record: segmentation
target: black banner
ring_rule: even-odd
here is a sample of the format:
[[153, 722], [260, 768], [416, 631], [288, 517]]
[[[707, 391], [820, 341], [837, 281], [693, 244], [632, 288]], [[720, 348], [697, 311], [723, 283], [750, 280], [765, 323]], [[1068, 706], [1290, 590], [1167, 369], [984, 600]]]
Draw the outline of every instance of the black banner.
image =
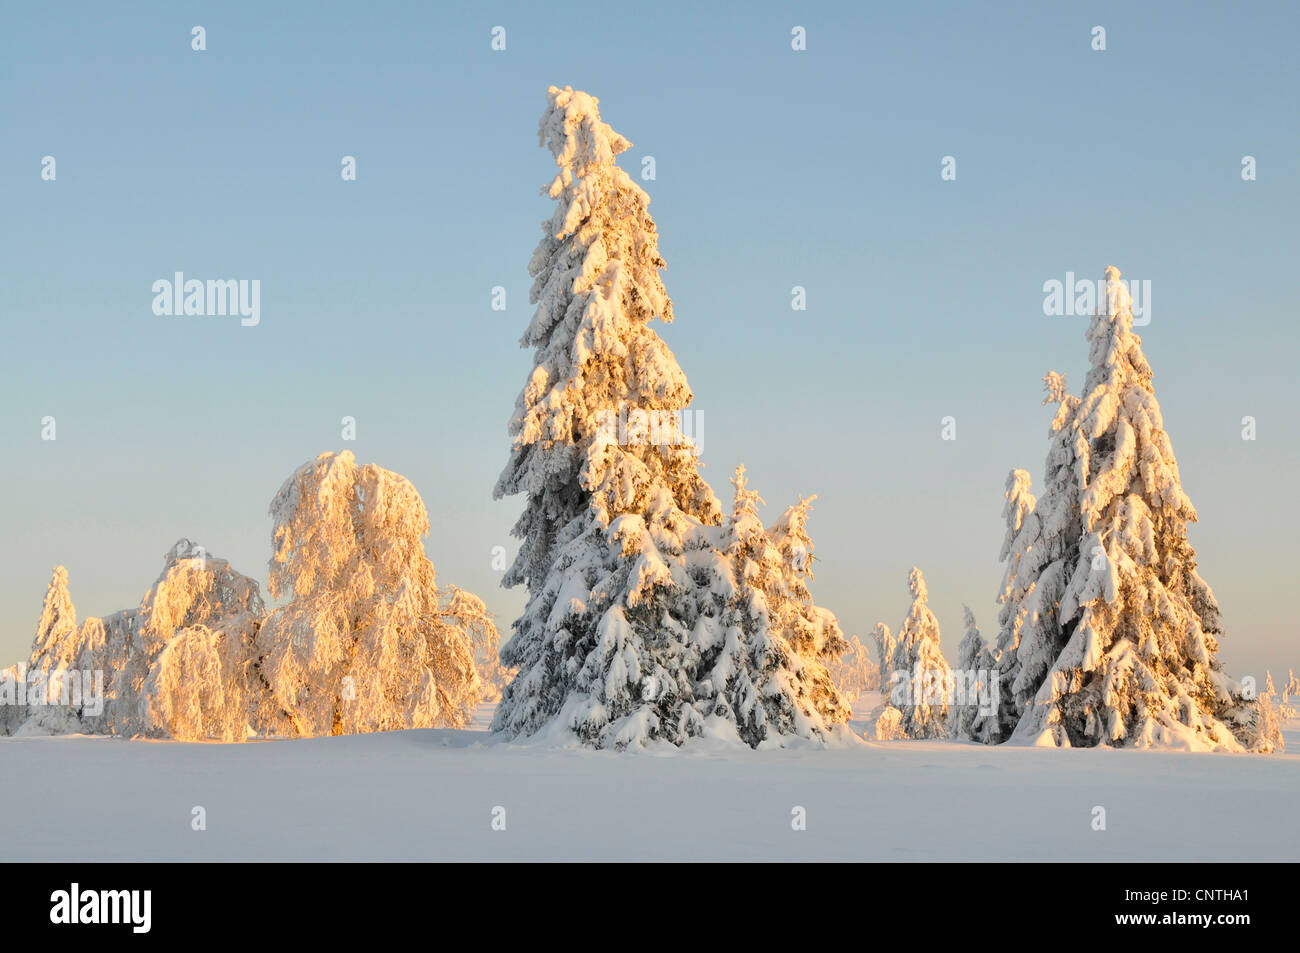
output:
[[111, 934], [129, 942], [154, 938], [250, 941], [275, 936], [367, 941], [402, 930], [430, 937], [431, 918], [444, 920], [451, 909], [460, 929], [491, 930], [493, 924], [552, 922], [557, 917], [578, 916], [586, 933], [606, 921], [612, 930], [641, 929], [661, 916], [672, 934], [699, 937], [724, 924], [729, 943], [750, 922], [756, 932], [767, 919], [754, 914], [769, 904], [792, 905], [799, 919], [835, 917], [838, 930], [853, 929], [844, 917], [859, 918], [863, 931], [887, 921], [904, 930], [917, 923], [928, 940], [962, 940], [987, 931], [991, 917], [1023, 937], [1037, 929], [1072, 938], [1137, 933], [1176, 941], [1194, 932], [1229, 943], [1282, 930], [1283, 887], [1290, 872], [1279, 865], [1183, 864], [937, 864], [921, 875], [879, 863], [845, 867], [839, 876], [793, 870], [775, 875], [724, 869], [667, 870], [671, 865], [626, 865], [610, 870], [491, 870], [480, 864], [456, 871], [415, 864], [29, 864], [9, 866], [0, 915], [11, 938], [39, 935], [82, 939]]

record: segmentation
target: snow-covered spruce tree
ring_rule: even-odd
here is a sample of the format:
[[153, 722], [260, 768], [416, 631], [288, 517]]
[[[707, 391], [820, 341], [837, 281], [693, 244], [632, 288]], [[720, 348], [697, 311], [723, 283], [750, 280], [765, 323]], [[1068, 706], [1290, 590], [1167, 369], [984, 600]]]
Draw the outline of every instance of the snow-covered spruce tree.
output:
[[871, 636], [875, 651], [879, 681], [879, 689], [888, 695], [891, 682], [893, 658], [897, 640], [887, 625], [880, 621], [874, 628]]
[[29, 732], [50, 733], [71, 733], [81, 731], [78, 714], [60, 703], [63, 682], [81, 661], [82, 650], [75, 610], [69, 591], [67, 569], [61, 565], [54, 568], [43, 604], [26, 672], [29, 706], [17, 721], [21, 724], [30, 718]]
[[1284, 720], [1298, 717], [1297, 699], [1300, 699], [1300, 682], [1298, 682], [1293, 670], [1289, 670], [1287, 683], [1283, 687], [1277, 705], [1277, 718]]
[[[753, 748], [776, 735], [823, 736], [849, 719], [850, 708], [837, 689], [827, 667], [847, 647], [834, 614], [814, 604], [807, 584], [811, 581], [812, 542], [805, 529], [811, 498], [790, 507], [772, 528], [764, 529], [756, 508], [763, 500], [748, 488], [743, 465], [734, 476], [735, 506], [721, 533], [725, 572], [705, 577], [704, 589], [715, 598], [714, 611], [704, 613], [697, 626], [696, 639], [705, 676], [696, 687], [697, 709], [734, 724], [739, 737]], [[688, 558], [688, 574], [707, 565], [714, 548], [693, 551]], [[705, 538], [719, 534], [702, 527], [697, 534]], [[716, 618], [723, 620], [720, 631], [711, 622]], [[690, 559], [703, 554], [705, 563]]]
[[1151, 383], [1152, 372], [1132, 327], [1131, 300], [1117, 268], [1106, 268], [1106, 296], [1088, 330], [1091, 365], [1076, 418], [1088, 446], [1081, 506], [1084, 536], [1058, 609], [1069, 639], [1016, 729], [1017, 740], [1062, 746], [1116, 745], [1133, 746], [1171, 745], [1200, 750], [1271, 750], [1282, 743], [1275, 725], [1268, 725], [1256, 699], [1249, 699], [1218, 663], [1219, 610], [1209, 586], [1197, 575], [1195, 554], [1187, 538], [1187, 526], [1197, 515], [1181, 486], [1178, 468]]
[[[545, 192], [558, 203], [530, 264], [536, 312], [520, 343], [535, 350], [535, 367], [518, 399], [510, 427], [514, 446], [494, 495], [526, 494], [524, 511], [513, 531], [523, 545], [503, 584], [528, 586], [529, 599], [501, 659], [519, 670], [499, 704], [493, 729], [513, 738], [555, 729], [594, 746], [619, 748], [662, 740], [677, 744], [707, 732], [737, 736], [753, 746], [780, 734], [819, 735], [827, 717], [838, 718], [837, 698], [817, 654], [833, 646], [825, 621], [809, 606], [772, 605], [770, 595], [733, 570], [738, 559], [772, 547], [760, 523], [737, 530], [699, 473], [695, 448], [678, 419], [693, 398], [683, 373], [650, 322], [672, 320], [672, 307], [658, 273], [664, 267], [646, 195], [614, 161], [630, 144], [600, 119], [596, 99], [582, 92], [552, 87], [539, 132], [560, 170]], [[808, 636], [823, 643], [802, 657]], [[771, 556], [757, 559], [767, 580]]]
[[[560, 171], [542, 191], [558, 203], [529, 264], [535, 313], [519, 344], [535, 349], [535, 366], [517, 400], [509, 428], [514, 447], [494, 491], [495, 499], [524, 492], [527, 502], [513, 533], [524, 542], [502, 584], [527, 584], [533, 597], [542, 589], [559, 547], [576, 538], [587, 523], [593, 494], [604, 485], [618, 505], [642, 504], [648, 488], [665, 487], [680, 510], [714, 526], [721, 521], [720, 505], [697, 470], [694, 447], [670, 415], [683, 411], [693, 399], [687, 381], [667, 346], [648, 325], [656, 317], [671, 323], [673, 310], [658, 271], [666, 266], [658, 252], [656, 227], [648, 211], [649, 197], [614, 161], [631, 144], [600, 119], [597, 99], [583, 92], [550, 87], [538, 139], [549, 148]], [[637, 446], [611, 438], [610, 428], [631, 414], [667, 411], [658, 441], [641, 440]]]
[[617, 425], [636, 411], [680, 412], [692, 400], [688, 384], [667, 347], [647, 325], [656, 317], [671, 321], [672, 309], [658, 272], [663, 267], [646, 195], [614, 162], [631, 145], [599, 118], [597, 100], [585, 93], [551, 87], [538, 138], [551, 150], [560, 171], [544, 191], [558, 203], [529, 266], [535, 312], [520, 345], [535, 348], [535, 367], [518, 399], [510, 427], [514, 447], [493, 496], [526, 494], [524, 510], [513, 531], [523, 543], [503, 585], [527, 584], [530, 598], [502, 654], [503, 663], [520, 669], [497, 709], [493, 728], [509, 736], [532, 735], [557, 719], [589, 744], [619, 746], [660, 737], [679, 743], [700, 731], [700, 717], [689, 705], [693, 688], [684, 668], [687, 638], [694, 628], [699, 607], [681, 591], [690, 583], [680, 565], [694, 522], [721, 523], [721, 508], [697, 470], [693, 446], [671, 427], [656, 442], [628, 440]]
[[953, 700], [949, 713], [949, 733], [953, 737], [985, 743], [995, 743], [998, 738], [998, 713], [988, 707], [993, 697], [990, 679], [998, 678], [998, 669], [991, 649], [979, 630], [972, 609], [963, 604], [964, 635], [958, 649], [957, 665], [953, 673], [955, 688]]
[[20, 726], [13, 729], [25, 734], [101, 733], [106, 721], [102, 705], [110, 690], [103, 669], [103, 629], [99, 619], [90, 617], [79, 626], [68, 586], [68, 574], [64, 567], [56, 566], [48, 588], [26, 670], [28, 704]]
[[1021, 714], [1013, 687], [1020, 670], [1017, 655], [1028, 610], [1027, 602], [1034, 589], [1035, 580], [1030, 572], [1034, 560], [1027, 555], [1040, 546], [1040, 521], [1035, 511], [1036, 501], [1030, 490], [1030, 476], [1025, 470], [1015, 469], [1009, 473], [1005, 486], [1005, 503], [1002, 511], [1006, 529], [999, 557], [1005, 568], [997, 599], [999, 631], [993, 652], [999, 672], [998, 711], [995, 723], [981, 723], [982, 739], [995, 743], [1010, 737]]
[[875, 625], [872, 635], [878, 666], [880, 688], [886, 700], [874, 726], [874, 735], [877, 740], [898, 740], [906, 737], [902, 727], [902, 712], [894, 703], [897, 699], [901, 704], [901, 699], [895, 692], [900, 689], [900, 682], [911, 677], [906, 673], [895, 674], [895, 656], [899, 641], [887, 625], [882, 622]]
[[16, 664], [0, 670], [0, 737], [12, 735], [20, 729], [28, 717], [28, 707], [26, 703], [26, 664]]
[[909, 589], [913, 600], [908, 614], [896, 635], [889, 671], [890, 704], [901, 712], [900, 731], [908, 738], [947, 738], [949, 713], [948, 690], [952, 683], [952, 674], [940, 646], [940, 631], [938, 621], [928, 606], [928, 592], [921, 571], [914, 567], [909, 574]]
[[77, 625], [75, 608], [69, 592], [67, 569], [61, 565], [55, 567], [43, 603], [29, 662], [29, 670], [47, 674], [76, 662], [80, 648], [76, 640]]
[[270, 589], [275, 598], [290, 592], [293, 599], [270, 614], [257, 633], [258, 676], [266, 686], [252, 715], [257, 732], [308, 736], [441, 726], [466, 725], [481, 694], [474, 656], [476, 644], [496, 640], [496, 632], [480, 600], [459, 590], [440, 591], [421, 540], [429, 531], [428, 513], [416, 489], [402, 476], [372, 464], [359, 467], [350, 451], [322, 454], [290, 475], [271, 503], [274, 554], [270, 563]]
[[811, 593], [814, 544], [807, 530], [807, 520], [816, 494], [788, 507], [774, 525], [765, 532], [779, 556], [780, 586], [776, 593], [769, 595], [769, 604], [775, 607], [774, 616], [779, 630], [797, 658], [798, 666], [791, 666], [792, 692], [808, 715], [822, 721], [816, 732], [847, 721], [852, 707], [838, 692], [828, 669], [849, 647], [837, 618], [831, 611], [814, 603]]
[[[1090, 447], [1080, 428], [1079, 415], [1080, 399], [1067, 392], [1065, 376], [1051, 371], [1044, 378], [1046, 394], [1044, 402], [1058, 405], [1050, 429], [1049, 449], [1045, 464], [1045, 491], [1034, 505], [1032, 518], [1026, 523], [1027, 537], [1021, 550], [1014, 587], [1023, 592], [1019, 609], [1024, 613], [1018, 643], [1009, 664], [1010, 685], [1003, 684], [1003, 695], [1014, 698], [1017, 714], [1021, 716], [1039, 689], [1070, 636], [1074, 622], [1060, 616], [1059, 605], [1078, 559], [1083, 526], [1080, 500], [1087, 471]], [[1004, 737], [1010, 720], [1001, 721]]]

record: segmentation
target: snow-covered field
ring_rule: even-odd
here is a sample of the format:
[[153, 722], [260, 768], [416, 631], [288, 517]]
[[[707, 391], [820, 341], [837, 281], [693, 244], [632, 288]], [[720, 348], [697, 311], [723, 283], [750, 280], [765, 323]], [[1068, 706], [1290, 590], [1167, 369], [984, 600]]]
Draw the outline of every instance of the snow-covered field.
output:
[[[1300, 855], [1300, 755], [1206, 755], [1155, 751], [1034, 749], [933, 742], [867, 743], [841, 750], [618, 753], [504, 744], [486, 736], [486, 706], [470, 731], [426, 730], [249, 744], [196, 744], [79, 737], [0, 738], [0, 840], [6, 860], [672, 860], [1291, 860]], [[195, 806], [205, 809], [206, 830], [191, 829]], [[1287, 743], [1300, 751], [1300, 723], [1290, 724]], [[792, 829], [795, 807], [806, 810], [806, 830]], [[1094, 807], [1105, 808], [1106, 830], [1094, 830]], [[495, 808], [504, 808], [505, 830], [492, 829]]]

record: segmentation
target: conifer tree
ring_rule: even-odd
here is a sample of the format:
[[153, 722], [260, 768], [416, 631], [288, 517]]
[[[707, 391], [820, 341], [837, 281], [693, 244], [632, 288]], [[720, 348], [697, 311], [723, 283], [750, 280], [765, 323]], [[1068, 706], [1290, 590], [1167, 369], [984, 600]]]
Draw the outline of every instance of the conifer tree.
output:
[[1187, 525], [1198, 517], [1181, 486], [1178, 468], [1152, 385], [1152, 373], [1132, 326], [1131, 300], [1117, 268], [1106, 269], [1106, 295], [1088, 330], [1091, 366], [1074, 420], [1086, 448], [1075, 457], [1083, 464], [1080, 503], [1081, 540], [1057, 609], [1062, 632], [1069, 638], [1015, 730], [1018, 739], [1038, 744], [1151, 746], [1172, 745], [1195, 749], [1270, 750], [1281, 743], [1273, 726], [1262, 724], [1261, 706], [1224, 673], [1218, 660], [1219, 610], [1211, 590], [1196, 571], [1196, 555], [1187, 538]]
[[1023, 712], [1038, 690], [1069, 637], [1073, 623], [1060, 617], [1059, 605], [1078, 557], [1082, 528], [1080, 501], [1089, 452], [1088, 442], [1080, 432], [1078, 417], [1079, 399], [1067, 392], [1065, 376], [1051, 371], [1043, 378], [1047, 395], [1043, 402], [1057, 404], [1057, 411], [1051, 424], [1049, 450], [1045, 466], [1045, 490], [1034, 506], [1035, 519], [1027, 527], [1031, 538], [1021, 551], [1015, 586], [1026, 594], [1019, 603], [1025, 615], [1011, 668], [1014, 673], [1007, 696], [1014, 698], [1018, 714]]
[[993, 656], [997, 659], [998, 677], [998, 712], [995, 722], [983, 724], [985, 739], [996, 742], [1011, 736], [1021, 712], [1016, 703], [1014, 684], [1020, 670], [1017, 656], [1028, 611], [1027, 603], [1034, 590], [1035, 581], [1030, 571], [1033, 563], [1030, 553], [1041, 545], [1039, 517], [1035, 512], [1036, 501], [1030, 490], [1030, 475], [1024, 470], [1014, 469], [1007, 477], [1003, 512], [1006, 528], [999, 559], [1006, 566], [997, 599], [999, 631]]
[[54, 568], [44, 601], [26, 671], [28, 706], [22, 714], [11, 719], [18, 725], [30, 718], [28, 733], [64, 733], [81, 731], [80, 712], [68, 704], [71, 700], [71, 679], [79, 678], [83, 663], [88, 661], [69, 588], [67, 570], [61, 565]]
[[901, 711], [900, 731], [907, 737], [915, 739], [947, 737], [949, 732], [949, 692], [953, 682], [952, 674], [940, 646], [940, 631], [937, 619], [928, 606], [928, 591], [921, 571], [914, 567], [909, 574], [909, 590], [912, 596], [912, 605], [897, 634], [891, 664], [895, 681], [891, 689], [891, 705]]
[[999, 673], [992, 650], [980, 632], [970, 606], [963, 605], [964, 636], [958, 648], [957, 664], [953, 674], [955, 690], [949, 713], [949, 732], [952, 737], [992, 744], [998, 740], [998, 710], [993, 706], [994, 694], [990, 681], [997, 680]]
[[494, 495], [525, 494], [524, 511], [513, 531], [523, 545], [503, 584], [528, 586], [528, 601], [500, 657], [519, 672], [505, 690], [492, 727], [512, 738], [558, 730], [594, 746], [620, 748], [722, 733], [754, 746], [790, 734], [819, 738], [848, 715], [824, 666], [844, 646], [836, 623], [806, 597], [807, 570], [790, 562], [805, 536], [798, 511], [770, 537], [757, 516], [757, 497], [741, 483], [729, 518], [698, 471], [697, 449], [681, 425], [693, 395], [671, 352], [649, 325], [655, 318], [672, 321], [672, 306], [658, 273], [664, 267], [646, 195], [614, 161], [630, 144], [601, 120], [596, 99], [582, 92], [552, 87], [539, 132], [560, 170], [545, 192], [558, 203], [530, 264], [536, 310], [521, 344], [535, 349], [535, 364], [509, 425], [514, 445]]

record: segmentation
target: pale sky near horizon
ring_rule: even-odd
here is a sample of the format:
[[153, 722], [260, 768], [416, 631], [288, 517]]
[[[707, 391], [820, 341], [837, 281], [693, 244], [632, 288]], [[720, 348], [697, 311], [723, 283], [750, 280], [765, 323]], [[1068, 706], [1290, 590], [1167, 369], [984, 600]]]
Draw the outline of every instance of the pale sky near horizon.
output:
[[[1151, 324], [1139, 329], [1186, 488], [1202, 518], [1190, 536], [1225, 616], [1221, 658], [1237, 676], [1300, 665], [1288, 593], [1295, 588], [1297, 504], [1295, 259], [1300, 167], [1296, 7], [1282, 3], [911, 4], [875, 11], [853, 3], [694, 5], [453, 4], [165, 4], [0, 6], [1, 235], [0, 435], [7, 451], [0, 553], [0, 666], [26, 657], [52, 566], [66, 564], [79, 617], [137, 605], [176, 538], [189, 537], [266, 584], [270, 498], [293, 468], [323, 451], [345, 449], [411, 478], [432, 514], [427, 550], [440, 576], [484, 597], [506, 635], [523, 597], [499, 588], [491, 550], [504, 545], [523, 502], [490, 498], [510, 445], [505, 427], [532, 360], [516, 343], [529, 318], [527, 264], [552, 204], [538, 193], [555, 168], [535, 136], [549, 84], [571, 84], [600, 98], [603, 118], [635, 144], [620, 162], [638, 180], [644, 156], [656, 159], [649, 191], [677, 322], [657, 326], [687, 373], [704, 419], [703, 472], [726, 503], [732, 467], [743, 461], [772, 521], [796, 494], [819, 494], [810, 526], [817, 549], [816, 598], [865, 640], [877, 620], [896, 627], [908, 607], [907, 570], [922, 567], [951, 658], [961, 637], [961, 603], [970, 603], [987, 637], [995, 637], [1003, 481], [1012, 466], [1029, 470], [1040, 491], [1051, 409], [1040, 406], [1043, 373], [1063, 370], [1077, 392], [1087, 366], [1086, 318], [1043, 315], [1044, 281], [1099, 277], [1107, 264], [1152, 283]], [[188, 277], [259, 279], [262, 319], [154, 316], [152, 283], [180, 271]], [[357, 181], [340, 180], [342, 156], [357, 157]], [[791, 50], [791, 27], [806, 27], [807, 50]], [[791, 310], [793, 286], [807, 288], [807, 311]], [[357, 440], [340, 439], [342, 417], [357, 418]], [[957, 440], [941, 441], [941, 418], [956, 418]], [[206, 28], [206, 51], [191, 50], [192, 26]], [[1242, 417], [1256, 417], [1257, 440], [1242, 440]], [[1106, 27], [1106, 51], [1091, 49], [1093, 26]], [[496, 285], [508, 290], [504, 313], [489, 306]], [[1242, 157], [1255, 157], [1257, 180], [1242, 181]], [[41, 440], [44, 416], [56, 418], [57, 440]], [[44, 156], [56, 158], [57, 179], [41, 180]], [[956, 180], [939, 177], [946, 155], [956, 157]], [[506, 50], [490, 49], [496, 25], [506, 27]]]

